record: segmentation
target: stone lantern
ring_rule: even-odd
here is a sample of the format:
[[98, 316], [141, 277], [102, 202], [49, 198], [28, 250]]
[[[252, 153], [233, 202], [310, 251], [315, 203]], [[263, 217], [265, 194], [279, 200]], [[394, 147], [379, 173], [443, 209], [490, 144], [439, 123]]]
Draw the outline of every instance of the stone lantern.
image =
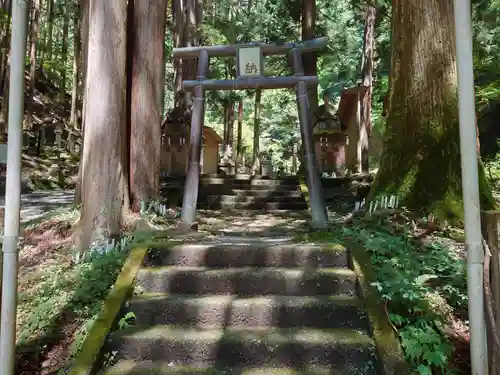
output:
[[57, 148], [61, 148], [62, 138], [63, 127], [60, 123], [56, 125], [55, 132], [56, 137], [55, 138], [55, 143]]

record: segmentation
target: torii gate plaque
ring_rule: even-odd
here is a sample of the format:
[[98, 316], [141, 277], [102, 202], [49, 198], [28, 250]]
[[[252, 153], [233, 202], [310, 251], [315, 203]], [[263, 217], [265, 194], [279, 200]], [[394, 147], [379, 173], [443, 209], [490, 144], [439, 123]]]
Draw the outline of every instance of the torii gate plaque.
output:
[[[194, 90], [193, 108], [192, 112], [188, 167], [185, 185], [181, 218], [181, 225], [186, 228], [190, 228], [196, 223], [196, 210], [200, 173], [200, 162], [205, 106], [205, 90], [239, 90], [255, 88], [265, 89], [296, 88], [296, 94], [301, 134], [305, 155], [306, 181], [309, 189], [312, 221], [311, 225], [315, 228], [320, 229], [327, 228], [328, 220], [321, 183], [317, 167], [310, 120], [307, 96], [307, 85], [317, 85], [318, 76], [305, 76], [302, 61], [302, 53], [318, 50], [326, 46], [328, 38], [319, 38], [309, 41], [300, 43], [272, 44], [254, 44], [174, 48], [173, 52], [174, 58], [198, 58], [197, 79], [183, 81], [183, 90]], [[238, 78], [233, 80], [209, 80], [205, 79], [209, 65], [209, 57], [225, 57], [237, 55], [237, 72]], [[289, 54], [293, 63], [294, 75], [290, 76], [263, 77], [263, 55], [283, 55]]]

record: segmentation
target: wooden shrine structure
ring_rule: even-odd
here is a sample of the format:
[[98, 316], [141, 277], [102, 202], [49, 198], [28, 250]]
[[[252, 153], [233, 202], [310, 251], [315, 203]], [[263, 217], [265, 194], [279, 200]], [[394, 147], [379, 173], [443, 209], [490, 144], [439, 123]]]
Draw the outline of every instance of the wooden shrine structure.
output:
[[[205, 90], [278, 89], [295, 87], [298, 111], [306, 174], [306, 180], [309, 192], [312, 221], [311, 225], [318, 229], [327, 228], [328, 220], [318, 168], [314, 145], [312, 125], [310, 121], [313, 117], [308, 106], [307, 85], [318, 85], [318, 76], [304, 76], [302, 53], [320, 50], [326, 46], [328, 39], [325, 37], [299, 43], [271, 44], [262, 44], [256, 43], [237, 45], [209, 46], [174, 48], [173, 53], [174, 58], [179, 59], [194, 58], [198, 60], [197, 73], [197, 80], [183, 80], [183, 89], [187, 91], [194, 90], [193, 106], [191, 121], [189, 145], [189, 159], [185, 184], [181, 217], [181, 225], [189, 229], [196, 223], [196, 211], [200, 174], [200, 163], [202, 143], [202, 130], [204, 126], [205, 104]], [[236, 66], [237, 78], [232, 80], [212, 80], [206, 79], [209, 68], [209, 57], [228, 57], [236, 56], [237, 62]], [[289, 55], [294, 71], [294, 76], [286, 76], [268, 77], [264, 76], [264, 56], [270, 55]]]

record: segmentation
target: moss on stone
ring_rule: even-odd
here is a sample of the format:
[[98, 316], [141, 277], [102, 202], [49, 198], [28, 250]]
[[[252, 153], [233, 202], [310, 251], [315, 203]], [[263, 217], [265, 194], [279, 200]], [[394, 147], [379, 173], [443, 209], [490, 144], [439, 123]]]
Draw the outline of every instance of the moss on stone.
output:
[[147, 251], [146, 247], [133, 248], [127, 259], [111, 291], [105, 301], [102, 308], [88, 333], [82, 346], [82, 350], [75, 360], [74, 364], [70, 370], [68, 375], [90, 375], [95, 362], [98, 358], [100, 352], [121, 308], [131, 290], [135, 277], [140, 266]]
[[305, 200], [307, 204], [309, 209], [310, 209], [310, 201], [308, 188], [304, 177], [300, 175], [299, 180], [299, 185]]
[[[375, 343], [380, 366], [379, 370], [382, 375], [407, 375], [411, 374], [408, 364], [405, 360], [401, 346], [397, 337], [390, 325], [384, 311], [381, 307], [378, 297], [370, 287], [370, 283], [376, 281], [369, 255], [361, 246], [354, 243], [346, 243], [347, 246], [353, 259], [353, 265], [359, 281], [362, 296], [373, 333]], [[336, 251], [340, 247], [345, 247], [339, 244], [328, 244], [329, 248]]]

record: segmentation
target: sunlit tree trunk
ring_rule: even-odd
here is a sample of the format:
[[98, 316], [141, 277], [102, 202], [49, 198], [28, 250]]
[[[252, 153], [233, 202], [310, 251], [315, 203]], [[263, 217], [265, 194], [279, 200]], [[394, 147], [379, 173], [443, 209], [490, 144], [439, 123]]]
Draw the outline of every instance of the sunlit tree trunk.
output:
[[146, 201], [156, 197], [158, 190], [160, 163], [161, 132], [164, 73], [164, 54], [165, 20], [167, 0], [134, 0], [132, 23], [128, 25], [133, 28], [132, 55], [131, 97], [130, 166], [130, 185], [131, 201], [134, 211], [139, 211], [141, 201]]
[[369, 137], [371, 134], [372, 122], [371, 118], [372, 106], [373, 56], [375, 48], [375, 27], [376, 9], [374, 5], [369, 2], [366, 6], [363, 50], [362, 67], [361, 75], [362, 77], [361, 85], [367, 87], [366, 92], [361, 99], [360, 124], [358, 144], [358, 172], [368, 172], [369, 166], [368, 154], [369, 146]]
[[87, 65], [88, 50], [89, 30], [89, 0], [80, 0], [80, 12], [81, 32], [82, 66], [82, 107], [81, 130], [81, 142], [82, 146], [80, 150], [80, 160], [77, 179], [76, 178], [74, 204], [80, 204], [82, 199], [81, 194], [81, 187], [83, 163], [83, 148], [85, 133], [85, 124], [86, 102], [86, 87]]
[[60, 96], [61, 100], [64, 100], [66, 92], [67, 67], [68, 43], [68, 38], [70, 18], [69, 5], [69, 0], [64, 0], [61, 5], [63, 12], [64, 16], [63, 21], [62, 49], [61, 54], [61, 67], [60, 86]]
[[10, 51], [10, 43], [11, 27], [10, 27], [12, 12], [12, 0], [4, 0], [3, 9], [6, 13], [7, 16], [3, 23], [2, 46], [2, 59], [0, 83], [0, 87], [3, 100], [0, 115], [0, 139], [4, 140], [6, 136], [6, 127], [8, 112], [8, 77], [9, 73]]
[[81, 64], [81, 31], [79, 3], [73, 14], [73, 61], [72, 84], [71, 102], [70, 123], [70, 129], [68, 137], [68, 148], [72, 153], [74, 150], [77, 136], [80, 131], [79, 127], [77, 114], [79, 103], [80, 82]]
[[[426, 0], [418, 1], [392, 0], [392, 49], [389, 105], [384, 148], [380, 168], [372, 189], [370, 198], [383, 194], [397, 194], [403, 204], [414, 210], [431, 212], [441, 219], [450, 219], [463, 217], [463, 202], [462, 198], [459, 138], [456, 58], [453, 10], [453, 0]], [[484, 175], [484, 171], [480, 167], [480, 190], [483, 209], [490, 209], [495, 205]]]
[[26, 107], [25, 128], [31, 129], [32, 125], [32, 116], [33, 98], [35, 90], [37, 65], [37, 42], [36, 44], [38, 38], [40, 25], [39, 21], [40, 15], [40, 10], [41, 0], [34, 0], [32, 4], [32, 10], [33, 14], [32, 18], [30, 34], [31, 34], [31, 39], [29, 55], [30, 59], [30, 68], [28, 85], [28, 89]]
[[47, 43], [45, 49], [45, 55], [44, 60], [46, 60], [50, 63], [52, 62], [53, 56], [53, 33], [54, 11], [54, 0], [48, 0], [48, 5], [47, 28]]
[[92, 244], [94, 239], [100, 240], [119, 237], [121, 229], [123, 201], [128, 191], [126, 183], [125, 158], [126, 118], [126, 38], [127, 0], [89, 0], [89, 38], [86, 87], [85, 126], [82, 179], [82, 203], [80, 223], [81, 229], [79, 247], [83, 252]]
[[1, 50], [0, 57], [0, 88], [3, 89], [6, 76], [10, 46], [9, 47], [10, 37], [10, 29], [12, 4], [12, 0], [1, 0], [1, 7], [2, 11], [6, 16], [2, 19], [1, 26], [1, 33], [0, 46]]
[[[316, 22], [316, 0], [302, 0], [302, 40], [309, 40], [314, 39], [314, 30]], [[317, 57], [315, 52], [311, 53], [305, 53], [303, 56], [304, 75], [317, 75]], [[309, 111], [312, 119], [312, 114], [314, 114], [318, 105], [318, 93], [316, 85], [310, 85], [308, 88]]]
[[243, 120], [243, 98], [240, 98], [238, 104], [238, 116], [237, 137], [237, 142], [236, 146], [237, 158], [238, 163], [241, 163], [242, 159], [242, 142]]
[[[184, 0], [172, 0], [173, 31], [173, 47], [178, 48], [184, 46], [184, 27], [185, 17], [184, 4]], [[174, 105], [184, 107], [183, 95], [181, 93], [183, 73], [182, 66], [182, 60], [176, 59], [174, 62]]]
[[262, 90], [258, 88], [256, 91], [254, 109], [254, 125], [253, 138], [253, 142], [252, 171], [258, 174], [260, 173], [260, 134], [261, 112], [261, 98]]

